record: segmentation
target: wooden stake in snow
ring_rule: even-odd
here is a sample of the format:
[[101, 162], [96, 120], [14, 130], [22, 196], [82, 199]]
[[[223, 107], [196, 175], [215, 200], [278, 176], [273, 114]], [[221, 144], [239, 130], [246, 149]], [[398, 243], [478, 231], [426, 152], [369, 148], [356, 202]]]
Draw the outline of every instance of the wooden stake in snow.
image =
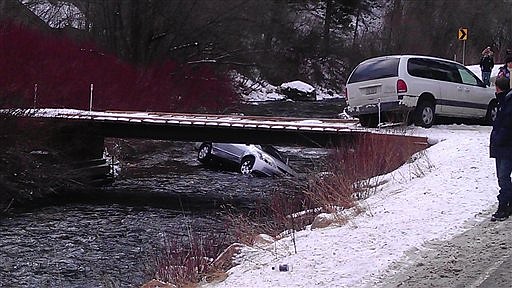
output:
[[37, 88], [38, 84], [36, 84], [38, 83], [34, 84], [34, 97], [33, 106], [34, 110], [36, 108], [37, 96]]
[[93, 97], [93, 85], [91, 82], [90, 87], [90, 100], [89, 111], [92, 111]]
[[381, 122], [381, 98], [378, 98], [378, 122], [377, 127], [380, 128]]

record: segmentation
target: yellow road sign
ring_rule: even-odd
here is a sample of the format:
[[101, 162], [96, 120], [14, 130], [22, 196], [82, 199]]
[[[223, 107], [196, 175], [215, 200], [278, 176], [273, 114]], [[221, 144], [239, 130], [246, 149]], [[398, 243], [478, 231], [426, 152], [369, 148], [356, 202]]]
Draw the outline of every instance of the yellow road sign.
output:
[[468, 36], [468, 29], [466, 28], [459, 28], [458, 33], [458, 40], [463, 40], [463, 41], [467, 40]]

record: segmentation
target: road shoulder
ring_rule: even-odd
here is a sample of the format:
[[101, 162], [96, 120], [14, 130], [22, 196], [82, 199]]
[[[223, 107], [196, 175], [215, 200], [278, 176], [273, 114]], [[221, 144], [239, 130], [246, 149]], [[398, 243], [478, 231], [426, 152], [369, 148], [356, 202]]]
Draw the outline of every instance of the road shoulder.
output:
[[511, 238], [512, 228], [512, 218], [502, 222], [494, 222], [488, 221], [493, 211], [484, 211], [477, 217], [489, 218], [479, 222], [475, 222], [474, 226], [465, 232], [447, 241], [428, 242], [422, 250], [409, 251], [403, 260], [392, 265], [389, 270], [376, 280], [368, 283], [367, 287], [499, 287], [505, 283], [512, 284], [512, 275], [505, 273], [512, 263], [512, 242]]

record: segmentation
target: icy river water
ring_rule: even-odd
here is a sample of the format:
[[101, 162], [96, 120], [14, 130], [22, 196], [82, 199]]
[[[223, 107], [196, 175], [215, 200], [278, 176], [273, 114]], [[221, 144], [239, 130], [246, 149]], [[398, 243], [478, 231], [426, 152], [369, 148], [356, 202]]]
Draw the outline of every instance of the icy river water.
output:
[[[212, 170], [202, 166], [196, 159], [194, 143], [163, 141], [129, 141], [109, 138], [110, 143], [122, 147], [121, 172], [118, 179], [109, 187], [100, 191], [24, 210], [17, 210], [0, 219], [0, 287], [138, 287], [149, 279], [148, 268], [152, 262], [152, 254], [166, 242], [185, 238], [192, 234], [211, 235], [221, 243], [229, 243], [235, 239], [229, 230], [223, 208], [229, 206], [241, 209], [253, 209], [255, 204], [265, 198], [268, 192], [282, 184], [284, 179], [249, 177], [233, 172]], [[340, 98], [315, 102], [278, 102], [243, 106], [245, 115], [289, 116], [319, 118], [335, 118], [345, 104]], [[326, 150], [296, 147], [277, 147], [289, 158], [291, 167], [300, 173], [306, 174], [326, 156]]]

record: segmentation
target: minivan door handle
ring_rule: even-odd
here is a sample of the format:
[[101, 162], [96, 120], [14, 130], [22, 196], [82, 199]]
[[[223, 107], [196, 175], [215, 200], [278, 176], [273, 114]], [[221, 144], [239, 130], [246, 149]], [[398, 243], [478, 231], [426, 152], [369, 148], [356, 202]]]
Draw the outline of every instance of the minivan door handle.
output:
[[462, 86], [458, 86], [457, 89], [458, 91], [462, 91]]

